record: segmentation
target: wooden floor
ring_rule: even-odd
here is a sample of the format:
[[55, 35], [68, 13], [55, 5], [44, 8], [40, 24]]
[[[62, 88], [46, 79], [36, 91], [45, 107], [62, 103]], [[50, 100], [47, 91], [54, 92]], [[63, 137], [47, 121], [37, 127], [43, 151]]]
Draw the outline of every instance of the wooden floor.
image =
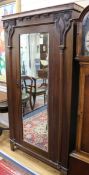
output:
[[53, 168], [34, 158], [19, 150], [13, 151], [10, 150], [9, 137], [9, 132], [7, 131], [3, 131], [2, 137], [1, 135], [0, 138], [0, 150], [3, 151], [18, 161], [23, 165], [31, 169], [36, 172], [40, 175], [62, 175], [60, 172]]

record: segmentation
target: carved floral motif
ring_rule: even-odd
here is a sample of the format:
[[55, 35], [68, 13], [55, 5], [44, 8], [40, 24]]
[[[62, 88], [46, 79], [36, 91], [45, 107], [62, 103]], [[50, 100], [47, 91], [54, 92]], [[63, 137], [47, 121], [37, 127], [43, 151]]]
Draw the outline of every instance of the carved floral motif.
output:
[[69, 29], [71, 25], [70, 18], [71, 20], [71, 14], [72, 16], [71, 10], [70, 12], [62, 13], [57, 14], [55, 18], [55, 20], [58, 33], [59, 31], [60, 37], [60, 45], [64, 45], [65, 41], [66, 36], [65, 38], [66, 33]]
[[11, 48], [12, 46], [12, 37], [14, 32], [15, 22], [16, 24], [15, 20], [11, 20], [10, 22], [6, 21], [7, 22], [3, 22], [3, 26], [5, 30], [6, 28], [6, 32], [8, 33], [7, 37], [8, 35], [8, 47]]

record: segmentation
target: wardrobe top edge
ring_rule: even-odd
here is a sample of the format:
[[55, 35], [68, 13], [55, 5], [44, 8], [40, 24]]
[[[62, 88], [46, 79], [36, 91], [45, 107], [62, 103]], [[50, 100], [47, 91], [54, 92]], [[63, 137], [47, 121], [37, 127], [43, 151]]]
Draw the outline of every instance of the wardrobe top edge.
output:
[[45, 14], [49, 13], [53, 13], [60, 12], [66, 10], [73, 10], [79, 12], [81, 12], [85, 9], [79, 5], [75, 3], [68, 3], [70, 4], [57, 5], [55, 6], [42, 8], [29, 11], [26, 11], [22, 12], [9, 15], [4, 16], [2, 17], [2, 21], [13, 19], [17, 19], [18, 18], [31, 16]]

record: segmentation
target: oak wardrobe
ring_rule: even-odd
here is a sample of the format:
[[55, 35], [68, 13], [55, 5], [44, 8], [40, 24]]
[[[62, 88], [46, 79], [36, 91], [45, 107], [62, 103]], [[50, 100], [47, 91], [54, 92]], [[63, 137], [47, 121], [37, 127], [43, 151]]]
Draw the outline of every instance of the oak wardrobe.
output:
[[67, 173], [68, 167], [68, 158], [69, 152], [74, 149], [75, 141], [75, 131], [76, 125], [73, 123], [76, 123], [77, 104], [76, 102], [77, 98], [78, 88], [77, 84], [78, 78], [76, 78], [77, 72], [77, 65], [73, 59], [75, 55], [76, 47], [76, 24], [72, 21], [77, 18], [78, 18], [83, 9], [83, 8], [73, 3], [74, 4], [68, 4], [35, 10], [20, 13], [3, 17], [3, 24], [5, 31], [6, 66], [7, 81], [8, 97], [9, 116], [10, 134], [10, 141], [11, 149], [14, 150], [18, 148], [54, 167], [64, 172], [64, 174]]

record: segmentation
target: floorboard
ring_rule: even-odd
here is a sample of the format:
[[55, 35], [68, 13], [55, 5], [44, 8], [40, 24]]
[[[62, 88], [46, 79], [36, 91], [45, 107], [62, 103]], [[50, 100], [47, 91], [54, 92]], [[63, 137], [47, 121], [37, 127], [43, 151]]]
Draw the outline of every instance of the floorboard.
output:
[[33, 170], [33, 171], [37, 171], [36, 172], [40, 174], [38, 175], [62, 175], [60, 172], [53, 168], [38, 160], [23, 152], [19, 150], [13, 151], [11, 151], [9, 141], [9, 131], [3, 131], [3, 133], [0, 137], [0, 150], [4, 151], [6, 153], [18, 161], [25, 166]]

